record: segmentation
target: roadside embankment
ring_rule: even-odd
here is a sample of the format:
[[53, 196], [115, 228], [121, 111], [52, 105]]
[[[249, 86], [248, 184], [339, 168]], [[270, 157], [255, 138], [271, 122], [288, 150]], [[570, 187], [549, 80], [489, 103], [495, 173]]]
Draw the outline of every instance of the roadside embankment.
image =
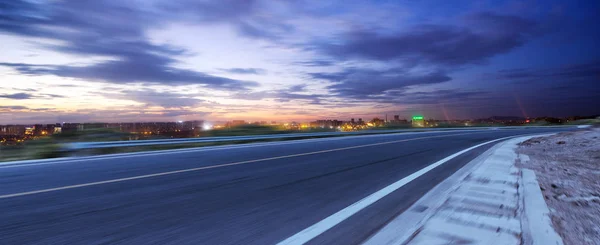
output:
[[522, 167], [534, 170], [545, 200], [550, 210], [550, 217], [555, 229], [562, 238], [565, 244], [591, 244], [600, 245], [600, 127], [593, 127], [585, 130], [563, 133], [547, 137], [533, 138], [522, 143], [517, 150], [518, 154], [528, 155], [531, 160], [522, 162]]

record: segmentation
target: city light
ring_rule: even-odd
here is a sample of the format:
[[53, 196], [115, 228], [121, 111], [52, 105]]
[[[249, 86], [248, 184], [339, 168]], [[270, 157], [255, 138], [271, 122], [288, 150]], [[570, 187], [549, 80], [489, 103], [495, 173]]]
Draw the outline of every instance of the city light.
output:
[[393, 119], [388, 121], [375, 117], [368, 121], [361, 118], [348, 120], [324, 119], [308, 122], [278, 122], [234, 120], [226, 122], [207, 123], [201, 120], [189, 121], [155, 122], [109, 123], [80, 123], [20, 125], [0, 125], [0, 145], [16, 145], [31, 140], [54, 136], [63, 133], [70, 133], [80, 131], [84, 132], [90, 129], [102, 128], [124, 133], [123, 136], [128, 134], [129, 140], [146, 139], [165, 137], [200, 137], [212, 135], [209, 133], [201, 134], [200, 131], [208, 131], [239, 127], [247, 127], [244, 125], [256, 125], [260, 127], [252, 127], [244, 130], [276, 130], [305, 131], [319, 129], [328, 129], [332, 131], [357, 131], [382, 127], [397, 128], [450, 127], [465, 127], [498, 125], [513, 126], [524, 125], [533, 123], [540, 124], [558, 124], [583, 119], [579, 117], [557, 118], [542, 117], [538, 118], [492, 117], [488, 118], [461, 120], [438, 120], [430, 117], [426, 120], [424, 115], [411, 116], [412, 120], [403, 119], [398, 115], [394, 115]]

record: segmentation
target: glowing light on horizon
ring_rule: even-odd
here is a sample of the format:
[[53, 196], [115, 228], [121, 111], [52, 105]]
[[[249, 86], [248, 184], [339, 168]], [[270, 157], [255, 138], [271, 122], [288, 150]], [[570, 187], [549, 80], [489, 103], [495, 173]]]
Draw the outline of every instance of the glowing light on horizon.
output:
[[526, 112], [525, 109], [522, 104], [520, 100], [520, 99], [516, 93], [515, 92], [514, 96], [517, 104], [521, 112], [523, 117], [528, 118], [529, 118], [529, 117]]
[[448, 115], [447, 111], [444, 104], [441, 104], [443, 114], [444, 114], [446, 120], [449, 121], [450, 121], [450, 119]]

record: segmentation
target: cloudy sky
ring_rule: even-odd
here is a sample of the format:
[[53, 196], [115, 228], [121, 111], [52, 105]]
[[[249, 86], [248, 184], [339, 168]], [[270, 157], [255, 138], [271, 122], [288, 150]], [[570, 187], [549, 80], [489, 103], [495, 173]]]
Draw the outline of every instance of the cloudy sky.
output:
[[476, 118], [494, 116], [559, 116], [600, 114], [600, 2], [577, 0], [556, 1], [426, 0], [323, 1], [319, 0], [217, 0], [211, 1], [189, 0], [0, 0], [0, 124], [72, 122], [169, 121], [203, 119], [222, 121], [234, 119], [254, 120], [299, 121], [399, 115], [406, 117], [417, 114], [440, 119]]

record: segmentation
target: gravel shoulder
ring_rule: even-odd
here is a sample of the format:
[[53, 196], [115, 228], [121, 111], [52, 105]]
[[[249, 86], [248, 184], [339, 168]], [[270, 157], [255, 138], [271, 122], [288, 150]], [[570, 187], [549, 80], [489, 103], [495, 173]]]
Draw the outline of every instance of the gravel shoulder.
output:
[[528, 168], [535, 171], [541, 189], [547, 204], [551, 211], [551, 219], [556, 230], [562, 238], [565, 244], [589, 244], [600, 245], [600, 205], [600, 126], [579, 131], [563, 133], [547, 137], [533, 138], [520, 144], [517, 150], [518, 154], [524, 154], [530, 156], [530, 161], [521, 163], [521, 167]]

